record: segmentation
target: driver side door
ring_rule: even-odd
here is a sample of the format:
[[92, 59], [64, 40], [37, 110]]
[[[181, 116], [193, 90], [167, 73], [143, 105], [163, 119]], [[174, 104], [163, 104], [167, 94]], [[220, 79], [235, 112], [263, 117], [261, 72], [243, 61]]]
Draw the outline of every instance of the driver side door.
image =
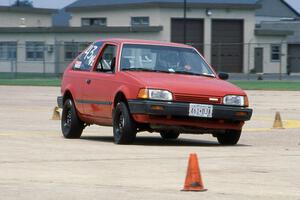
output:
[[90, 74], [89, 80], [89, 84], [85, 84], [84, 94], [84, 98], [90, 100], [89, 104], [85, 104], [85, 112], [90, 114], [94, 118], [101, 124], [105, 124], [111, 121], [112, 116], [111, 109], [113, 102], [113, 95], [118, 86], [115, 74], [116, 63], [118, 48], [117, 44], [107, 43], [103, 47], [98, 59], [97, 60], [95, 66], [93, 70]]

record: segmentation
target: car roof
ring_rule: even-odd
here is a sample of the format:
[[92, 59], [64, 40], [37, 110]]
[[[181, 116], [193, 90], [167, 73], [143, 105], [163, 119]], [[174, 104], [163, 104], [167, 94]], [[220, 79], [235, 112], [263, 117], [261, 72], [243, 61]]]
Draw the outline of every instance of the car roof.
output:
[[193, 48], [193, 47], [188, 45], [176, 43], [168, 42], [159, 41], [151, 40], [132, 39], [117, 38], [110, 38], [106, 39], [100, 39], [96, 41], [99, 42], [114, 42], [120, 44], [143, 44], [154, 45], [167, 46], [178, 47], [189, 48]]

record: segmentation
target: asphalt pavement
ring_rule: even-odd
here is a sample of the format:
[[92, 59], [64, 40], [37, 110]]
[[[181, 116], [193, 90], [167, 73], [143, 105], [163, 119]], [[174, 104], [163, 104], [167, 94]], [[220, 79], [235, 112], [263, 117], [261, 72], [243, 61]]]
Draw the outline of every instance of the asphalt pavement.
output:
[[[181, 135], [178, 140], [170, 141], [163, 141], [158, 134], [140, 133], [134, 145], [113, 145], [112, 129], [108, 127], [91, 126], [86, 129], [81, 139], [73, 140], [64, 139], [61, 134], [59, 121], [50, 120], [59, 90], [57, 87], [16, 87], [0, 86], [0, 119], [0, 199], [8, 200], [15, 199], [41, 199], [45, 200], [88, 199], [131, 199], [190, 199], [291, 199], [300, 200], [300, 119], [299, 92], [247, 91], [254, 111], [253, 119], [246, 125], [240, 141], [238, 145], [229, 147], [221, 146], [217, 143], [216, 139], [209, 135]], [[206, 192], [182, 192], [188, 161], [189, 153], [197, 153]], [[281, 113], [285, 129], [271, 129], [276, 111]]]

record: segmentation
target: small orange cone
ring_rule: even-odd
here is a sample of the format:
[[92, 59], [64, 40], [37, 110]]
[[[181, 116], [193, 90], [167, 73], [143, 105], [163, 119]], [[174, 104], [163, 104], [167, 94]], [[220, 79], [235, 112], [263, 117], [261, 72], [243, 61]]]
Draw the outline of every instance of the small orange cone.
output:
[[188, 165], [186, 178], [184, 186], [185, 187], [181, 190], [184, 191], [204, 191], [208, 190], [204, 188], [204, 184], [203, 184], [201, 175], [199, 167], [197, 155], [196, 153], [192, 153], [191, 155], [190, 153], [189, 161]]
[[276, 112], [275, 118], [273, 126], [273, 129], [284, 129], [283, 124], [280, 113], [278, 112]]

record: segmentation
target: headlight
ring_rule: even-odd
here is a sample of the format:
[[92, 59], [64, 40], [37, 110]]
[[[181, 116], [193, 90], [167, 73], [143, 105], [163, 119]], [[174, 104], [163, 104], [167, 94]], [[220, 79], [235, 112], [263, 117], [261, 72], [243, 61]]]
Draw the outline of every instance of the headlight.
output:
[[226, 96], [223, 99], [223, 104], [226, 105], [241, 106], [248, 106], [244, 103], [248, 101], [246, 101], [244, 96], [230, 95]]
[[142, 89], [139, 91], [138, 98], [147, 99], [156, 100], [171, 101], [173, 100], [173, 96], [171, 92], [165, 90], [153, 89]]

